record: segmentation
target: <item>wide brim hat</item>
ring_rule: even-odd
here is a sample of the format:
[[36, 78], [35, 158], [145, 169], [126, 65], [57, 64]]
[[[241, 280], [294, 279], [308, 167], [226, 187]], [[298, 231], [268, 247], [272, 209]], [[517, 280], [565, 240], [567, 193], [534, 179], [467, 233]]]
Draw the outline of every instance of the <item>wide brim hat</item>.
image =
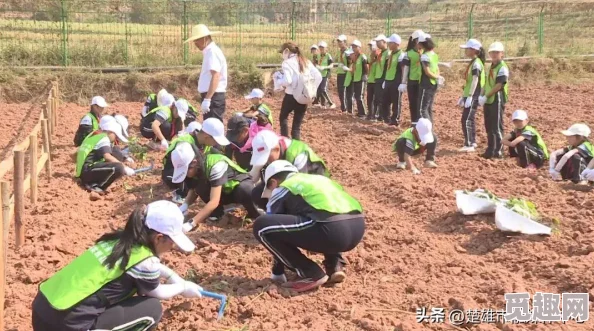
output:
[[209, 36], [216, 35], [222, 33], [221, 31], [210, 31], [206, 25], [202, 24], [198, 24], [193, 27], [191, 36], [185, 41], [185, 43], [200, 39]]

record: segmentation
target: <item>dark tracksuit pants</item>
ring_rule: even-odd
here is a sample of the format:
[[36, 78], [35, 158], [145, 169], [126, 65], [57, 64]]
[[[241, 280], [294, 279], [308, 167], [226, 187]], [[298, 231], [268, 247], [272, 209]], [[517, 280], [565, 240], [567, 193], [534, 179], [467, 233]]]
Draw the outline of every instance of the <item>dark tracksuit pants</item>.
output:
[[[476, 112], [478, 108], [478, 99], [474, 99], [470, 108], [464, 108], [461, 120], [462, 129], [464, 136], [464, 146], [469, 147], [473, 146], [476, 142], [476, 127], [475, 118]], [[464, 101], [465, 103], [466, 99], [465, 97]]]
[[376, 79], [375, 84], [374, 98], [375, 108], [378, 116], [381, 116], [384, 91], [383, 87], [384, 79], [382, 78], [378, 78], [380, 79]]
[[294, 271], [302, 278], [310, 278], [316, 280], [323, 278], [325, 273], [319, 265], [304, 255], [299, 249], [324, 254], [325, 259], [323, 263], [327, 271], [335, 270], [336, 266], [345, 263], [340, 253], [349, 251], [356, 247], [363, 237], [365, 229], [364, 217], [360, 215], [338, 215], [333, 217], [346, 217], [347, 219], [323, 222], [317, 222], [302, 216], [279, 214], [270, 214], [258, 217], [253, 226], [253, 231], [255, 238], [267, 248], [274, 257], [273, 274], [278, 275], [283, 274], [286, 267]]
[[[404, 156], [406, 152], [407, 139], [401, 138], [396, 141], [396, 148], [399, 162], [405, 162]], [[435, 157], [435, 153], [437, 145], [437, 138], [434, 133], [434, 142], [426, 145], [426, 154], [425, 161], [434, 161]], [[422, 154], [423, 150], [422, 148], [420, 149], [414, 150], [411, 156]]]
[[364, 81], [360, 81], [358, 82], [353, 82], [352, 84], [354, 92], [354, 96], [357, 106], [358, 116], [364, 116], [366, 115], [366, 111], [364, 101], [365, 82]]
[[420, 117], [428, 119], [433, 123], [433, 105], [435, 97], [437, 90], [437, 85], [430, 87], [420, 87], [419, 94], [419, 103], [418, 101], [420, 112]]
[[537, 146], [532, 145], [529, 140], [523, 140], [514, 148], [510, 147], [509, 152], [511, 157], [518, 157], [520, 166], [525, 169], [528, 165], [533, 164], [539, 168], [543, 165], [545, 160], [543, 151]]
[[484, 122], [488, 141], [487, 148], [484, 155], [491, 157], [496, 156], [501, 156], [502, 150], [503, 121], [503, 117], [505, 109], [505, 104], [502, 102], [501, 93], [496, 93], [495, 100], [492, 104], [484, 104]]
[[322, 106], [324, 106], [327, 104], [331, 106], [333, 105], [333, 103], [328, 93], [327, 84], [328, 86], [328, 84], [329, 74], [328, 77], [323, 77], [321, 82], [318, 88], [317, 93], [316, 102], [313, 103], [318, 103]]
[[407, 84], [407, 89], [411, 119], [411, 125], [414, 126], [417, 122], [420, 117], [421, 119], [419, 101], [420, 100], [419, 95], [420, 90], [419, 81], [414, 81], [409, 80]]
[[[226, 108], [226, 93], [222, 92], [215, 92], [211, 99], [210, 111], [203, 115], [203, 120], [205, 120], [212, 117], [217, 118], [222, 122]], [[207, 93], [201, 93], [201, 98], [204, 99]]]
[[340, 104], [342, 112], [346, 112], [345, 95], [345, 90], [344, 83], [346, 78], [346, 74], [337, 74], [337, 86]]
[[344, 99], [346, 111], [350, 114], [354, 113], [353, 112], [353, 107], [354, 87], [354, 82], [351, 82], [349, 86], [345, 86], [344, 89]]
[[95, 186], [105, 191], [114, 181], [125, 175], [124, 164], [117, 162], [99, 162], [92, 165], [84, 166], [81, 172], [80, 179], [84, 187], [86, 185], [91, 186]]
[[375, 109], [375, 83], [369, 83], [368, 81], [367, 86], [367, 119], [375, 119], [375, 117], [377, 113]]
[[[583, 157], [578, 153], [572, 156], [566, 163], [561, 170], [561, 175], [563, 180], [570, 180], [574, 183], [578, 183], [582, 180], [581, 178], [581, 174], [586, 168], [589, 162], [590, 161]], [[563, 156], [563, 154], [557, 156], [557, 161], [558, 163]]]
[[291, 130], [291, 138], [296, 140], [300, 140], [301, 125], [305, 115], [307, 109], [307, 105], [299, 104], [295, 99], [293, 95], [289, 94], [285, 94], [281, 107], [279, 118], [281, 135], [287, 137], [289, 136], [288, 121], [288, 117], [293, 111], [293, 120]]
[[381, 117], [385, 123], [399, 123], [401, 114], [401, 106], [400, 93], [398, 89], [399, 83], [395, 81], [385, 81], [385, 87], [383, 96], [382, 107], [382, 113]]
[[[251, 197], [252, 191], [254, 188], [254, 182], [250, 179], [243, 179], [230, 194], [222, 193], [220, 203], [216, 210], [210, 215], [216, 217], [220, 217], [224, 215], [224, 211], [223, 206], [229, 204], [237, 203], [242, 205], [246, 210], [249, 218], [255, 220], [260, 214]], [[195, 190], [199, 197], [207, 204], [210, 200], [210, 185], [204, 183], [200, 183]]]
[[[152, 129], [152, 124], [155, 119], [149, 121], [147, 117], [146, 117], [141, 120], [141, 134], [144, 138], [151, 139], [156, 141], [157, 139]], [[177, 134], [177, 132], [174, 133], [172, 124], [168, 121], [164, 121], [159, 127], [165, 139], [170, 140], [173, 135]], [[177, 128], [180, 129], [182, 128]]]

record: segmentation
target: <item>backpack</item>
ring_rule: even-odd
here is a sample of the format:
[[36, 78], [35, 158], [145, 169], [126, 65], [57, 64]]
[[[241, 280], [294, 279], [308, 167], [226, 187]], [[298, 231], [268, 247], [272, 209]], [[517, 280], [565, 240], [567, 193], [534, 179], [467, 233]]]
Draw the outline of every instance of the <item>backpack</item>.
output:
[[297, 82], [297, 85], [293, 92], [293, 96], [297, 102], [304, 105], [308, 105], [312, 104], [317, 95], [317, 91], [319, 83], [317, 85], [315, 81], [321, 81], [316, 79], [315, 75], [321, 75], [318, 70], [312, 70], [312, 64], [308, 61], [307, 67], [304, 72], [300, 74], [299, 79]]

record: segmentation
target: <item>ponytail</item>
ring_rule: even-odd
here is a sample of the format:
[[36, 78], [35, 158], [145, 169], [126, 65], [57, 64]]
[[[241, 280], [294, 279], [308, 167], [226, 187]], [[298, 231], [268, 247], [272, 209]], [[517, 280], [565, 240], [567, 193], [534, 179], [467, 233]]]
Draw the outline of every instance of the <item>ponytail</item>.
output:
[[102, 264], [111, 269], [115, 268], [118, 261], [120, 269], [125, 270], [130, 258], [133, 247], [139, 245], [148, 247], [152, 249], [152, 244], [150, 240], [150, 236], [152, 231], [145, 226], [146, 208], [144, 207], [137, 207], [130, 215], [124, 229], [105, 234], [98, 239], [95, 243], [118, 240], [111, 253]]
[[413, 41], [416, 40], [411, 37], [413, 36], [410, 36], [408, 42], [406, 50], [407, 52], [414, 49], [415, 50], [416, 50], [416, 46], [417, 42]]
[[298, 57], [297, 58], [299, 65], [299, 70], [302, 74], [304, 72], [307, 66], [307, 61], [308, 61], [304, 55], [302, 53], [297, 44], [291, 41], [282, 44], [281, 48], [279, 52], [279, 53], [283, 53], [285, 49], [288, 49], [290, 53], [294, 54]]
[[484, 48], [482, 46], [478, 52], [478, 58], [482, 61], [483, 65], [485, 64], [486, 60], [486, 53]]

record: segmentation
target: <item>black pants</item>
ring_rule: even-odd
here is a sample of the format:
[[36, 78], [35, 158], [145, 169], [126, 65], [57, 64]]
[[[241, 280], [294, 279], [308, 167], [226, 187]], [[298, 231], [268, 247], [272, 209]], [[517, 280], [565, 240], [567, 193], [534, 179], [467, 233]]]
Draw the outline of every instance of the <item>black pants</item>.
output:
[[419, 95], [419, 102], [418, 102], [420, 109], [420, 114], [422, 118], [429, 119], [433, 124], [433, 105], [435, 97], [437, 90], [437, 86], [433, 87], [425, 88], [420, 86]]
[[289, 136], [288, 123], [288, 117], [293, 111], [293, 120], [291, 130], [291, 138], [293, 139], [300, 140], [301, 125], [305, 115], [307, 109], [307, 105], [299, 104], [291, 94], [285, 94], [281, 107], [279, 118], [281, 135], [287, 137]]
[[484, 155], [491, 156], [500, 156], [502, 152], [502, 146], [503, 124], [504, 104], [500, 102], [499, 93], [495, 96], [495, 101], [491, 104], [485, 104], [484, 109], [484, 123], [487, 134], [488, 145]]
[[518, 157], [520, 166], [525, 169], [528, 165], [533, 164], [539, 168], [543, 165], [545, 160], [543, 151], [537, 146], [533, 146], [529, 141], [525, 140], [517, 144], [515, 148], [510, 147], [509, 152], [511, 157]]
[[[108, 308], [102, 314], [98, 316], [92, 328], [97, 329], [111, 330], [119, 327], [126, 330], [142, 331], [149, 330], [154, 330], [161, 319], [163, 311], [160, 301], [155, 298], [140, 296], [134, 296]], [[58, 331], [63, 330], [63, 326], [50, 324], [42, 320], [33, 310], [32, 317], [32, 325], [34, 331]]]
[[420, 112], [419, 99], [419, 92], [420, 90], [419, 81], [411, 81], [409, 80], [407, 84], [407, 89], [411, 119], [411, 125], [415, 125], [420, 117], [421, 118]]
[[[478, 106], [478, 99], [474, 99], [470, 108], [464, 108], [461, 120], [462, 129], [464, 136], [464, 146], [469, 147], [473, 146], [476, 142], [476, 130], [475, 117]], [[467, 101], [465, 97], [464, 102]]]
[[162, 178], [163, 182], [168, 188], [176, 190], [176, 193], [182, 197], [186, 197], [191, 187], [197, 187], [196, 180], [188, 177], [181, 183], [177, 184], [173, 183], [172, 180], [174, 170], [173, 166], [169, 166], [171, 163], [168, 163], [168, 166], [166, 166], [164, 168], [162, 172]]
[[[573, 155], [566, 163], [561, 170], [561, 175], [563, 180], [570, 180], [574, 183], [578, 183], [582, 180], [581, 178], [581, 174], [586, 168], [589, 162], [590, 161], [583, 158], [579, 153]], [[557, 156], [557, 163], [563, 156], [563, 154]]]
[[[153, 121], [149, 121], [147, 117], [146, 117], [141, 120], [141, 134], [144, 138], [151, 139], [156, 141], [157, 139], [152, 129], [152, 125]], [[168, 121], [164, 121], [159, 127], [163, 136], [164, 136], [166, 140], [170, 140], [173, 135], [177, 134], [177, 132], [174, 133], [172, 132], [173, 128], [172, 124]]]
[[337, 74], [337, 86], [340, 104], [342, 112], [346, 111], [345, 99], [345, 95], [344, 84], [346, 78], [346, 74]]
[[398, 89], [399, 83], [395, 81], [385, 81], [385, 87], [383, 96], [382, 107], [382, 118], [384, 122], [389, 123], [399, 123], [401, 114], [401, 102], [400, 93]]
[[328, 86], [328, 78], [330, 77], [323, 77], [321, 82], [318, 88], [317, 93], [316, 101], [322, 106], [324, 106], [327, 104], [331, 106], [334, 104], [331, 99], [328, 93], [327, 84]]
[[361, 82], [353, 82], [352, 84], [354, 92], [354, 97], [356, 101], [357, 106], [358, 116], [364, 116], [366, 115], [366, 111], [364, 101], [365, 82], [363, 81], [359, 81]]
[[353, 108], [354, 88], [354, 84], [352, 81], [349, 86], [345, 86], [344, 89], [344, 100], [346, 111], [350, 114], [354, 113], [353, 112]]
[[[399, 162], [405, 162], [404, 154], [411, 150], [407, 147], [407, 139], [401, 138], [396, 141], [396, 148]], [[435, 157], [435, 153], [437, 145], [437, 138], [434, 133], [434, 142], [426, 145], [426, 154], [425, 161], [434, 161]], [[412, 150], [411, 156], [413, 156], [421, 154], [422, 149]]]
[[368, 110], [367, 115], [367, 119], [375, 119], [375, 118], [377, 114], [374, 103], [375, 101], [375, 83], [369, 83], [368, 81], [367, 86], [367, 108]]
[[124, 164], [117, 162], [99, 162], [92, 165], [83, 168], [80, 176], [81, 184], [91, 186], [96, 186], [105, 191], [114, 181], [125, 175]]
[[325, 258], [323, 263], [327, 270], [334, 270], [336, 265], [345, 263], [340, 253], [349, 251], [356, 247], [363, 237], [365, 230], [365, 218], [359, 215], [351, 219], [329, 222], [317, 222], [301, 216], [272, 214], [260, 216], [253, 225], [253, 233], [257, 240], [265, 246], [274, 257], [273, 274], [279, 275], [284, 273], [284, 267], [294, 270], [301, 278], [321, 279], [326, 274], [317, 264], [302, 253], [299, 248], [312, 252], [323, 253]]
[[381, 79], [376, 79], [375, 83], [374, 100], [375, 107], [377, 116], [381, 116], [384, 91], [383, 87], [384, 79], [380, 78]]
[[[254, 220], [261, 215], [253, 201], [251, 195], [255, 185], [251, 179], [247, 179], [240, 182], [240, 184], [235, 187], [233, 191], [229, 194], [222, 193], [220, 203], [216, 210], [210, 215], [212, 216], [219, 217], [224, 215], [224, 211], [223, 206], [228, 204], [237, 203], [242, 205], [246, 210], [249, 218]], [[206, 204], [210, 201], [210, 185], [204, 185], [200, 182], [195, 191]]]
[[[222, 122], [226, 108], [226, 93], [222, 92], [215, 92], [211, 99], [210, 111], [203, 115], [203, 120], [205, 120], [212, 117], [217, 118]], [[207, 93], [201, 93], [201, 98], [204, 99]]]

